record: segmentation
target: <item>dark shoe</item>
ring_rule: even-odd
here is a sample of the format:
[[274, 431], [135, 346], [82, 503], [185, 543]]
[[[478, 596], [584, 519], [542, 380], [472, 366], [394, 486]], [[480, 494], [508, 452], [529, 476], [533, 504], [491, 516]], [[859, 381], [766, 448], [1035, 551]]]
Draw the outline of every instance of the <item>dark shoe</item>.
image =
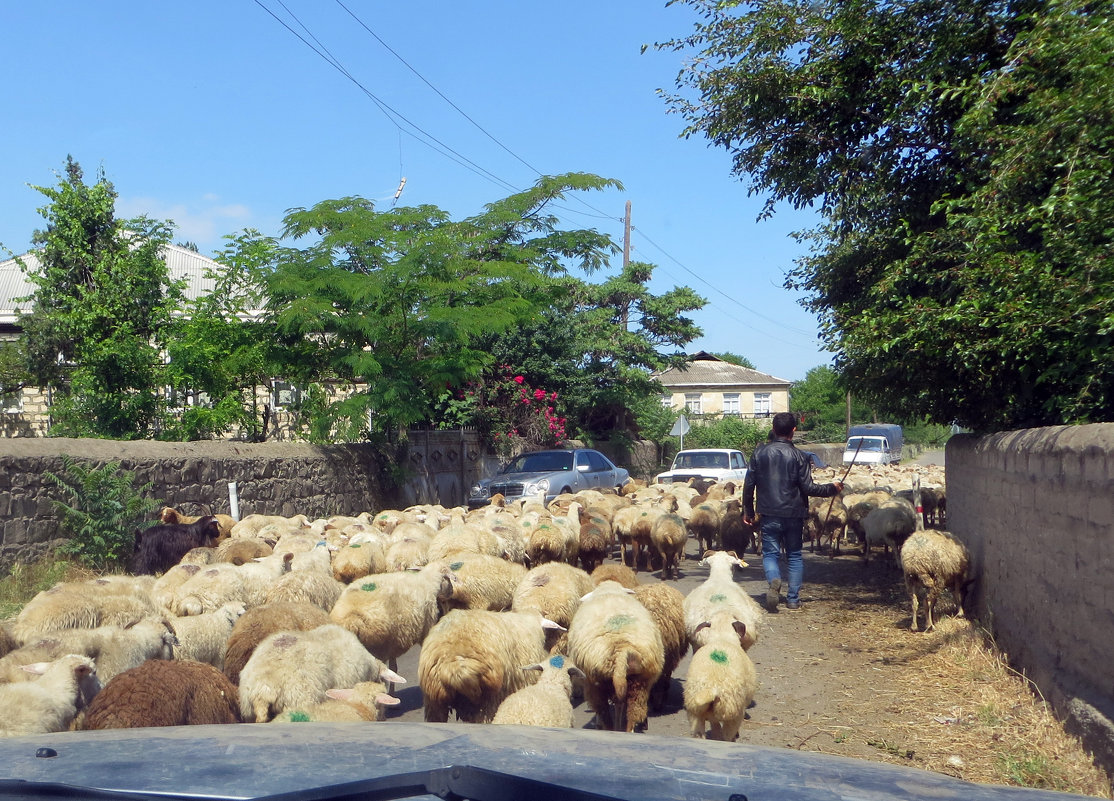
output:
[[772, 612], [776, 611], [780, 598], [780, 591], [782, 584], [781, 579], [775, 579], [769, 583], [766, 595], [766, 610]]
[[789, 611], [802, 611], [802, 606], [800, 601], [795, 601], [786, 603], [786, 609]]

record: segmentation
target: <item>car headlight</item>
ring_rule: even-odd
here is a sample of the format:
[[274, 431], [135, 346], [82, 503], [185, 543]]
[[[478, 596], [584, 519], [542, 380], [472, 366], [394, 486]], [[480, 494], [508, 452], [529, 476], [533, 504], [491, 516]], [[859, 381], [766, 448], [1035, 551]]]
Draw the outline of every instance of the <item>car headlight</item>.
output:
[[528, 495], [539, 494], [544, 494], [548, 493], [550, 487], [550, 483], [548, 479], [541, 479], [536, 481], [526, 484], [524, 488], [524, 494]]
[[487, 497], [487, 489], [485, 486], [478, 484], [474, 484], [469, 491], [469, 497], [475, 498], [482, 497]]

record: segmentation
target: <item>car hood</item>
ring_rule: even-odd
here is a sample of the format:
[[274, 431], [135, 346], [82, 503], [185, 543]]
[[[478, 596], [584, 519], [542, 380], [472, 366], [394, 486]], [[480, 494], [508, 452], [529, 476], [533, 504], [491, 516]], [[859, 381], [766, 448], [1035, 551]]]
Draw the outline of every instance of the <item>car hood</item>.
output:
[[[375, 724], [251, 724], [70, 732], [0, 740], [0, 796], [96, 797], [87, 793], [67, 793], [67, 786], [123, 793], [113, 798], [168, 796], [202, 798], [313, 801], [317, 799], [431, 797], [428, 793], [456, 793], [479, 801], [491, 797], [669, 799], [824, 799], [890, 798], [976, 801], [996, 799], [1049, 800], [1083, 796], [974, 784], [928, 771], [786, 749], [621, 733], [508, 726], [387, 722]], [[408, 792], [385, 792], [389, 786], [400, 786]], [[507, 777], [525, 777], [519, 785]]]

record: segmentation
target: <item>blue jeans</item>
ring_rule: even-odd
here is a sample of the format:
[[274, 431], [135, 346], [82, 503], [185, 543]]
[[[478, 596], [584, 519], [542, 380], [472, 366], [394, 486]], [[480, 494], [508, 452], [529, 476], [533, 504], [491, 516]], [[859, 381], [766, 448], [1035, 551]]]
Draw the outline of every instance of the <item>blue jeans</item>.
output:
[[799, 601], [799, 593], [803, 580], [803, 518], [775, 517], [763, 514], [760, 521], [763, 567], [767, 582], [781, 579], [779, 559], [783, 544], [787, 553], [788, 578], [787, 601], [791, 603]]

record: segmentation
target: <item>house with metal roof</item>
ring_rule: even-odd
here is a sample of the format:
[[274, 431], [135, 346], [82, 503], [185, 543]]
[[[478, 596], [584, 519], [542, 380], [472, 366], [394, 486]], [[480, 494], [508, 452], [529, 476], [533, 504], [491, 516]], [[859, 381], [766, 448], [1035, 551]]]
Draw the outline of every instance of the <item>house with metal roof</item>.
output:
[[731, 417], [766, 419], [776, 413], [789, 410], [789, 392], [792, 382], [722, 360], [704, 351], [693, 354], [685, 365], [666, 369], [655, 376], [666, 390], [661, 399], [663, 406], [684, 411], [688, 418]]

